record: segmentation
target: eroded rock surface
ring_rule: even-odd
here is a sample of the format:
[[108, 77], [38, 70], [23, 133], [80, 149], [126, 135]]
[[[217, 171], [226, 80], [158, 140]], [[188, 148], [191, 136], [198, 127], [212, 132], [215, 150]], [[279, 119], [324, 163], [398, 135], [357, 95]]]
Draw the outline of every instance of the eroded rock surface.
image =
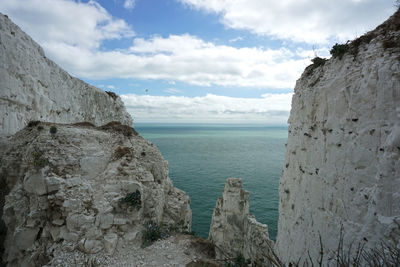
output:
[[374, 248], [383, 241], [400, 246], [400, 53], [400, 11], [374, 31], [352, 42], [343, 57], [338, 56], [327, 61], [322, 67], [308, 67], [296, 84], [289, 121], [290, 126], [286, 154], [286, 160], [279, 190], [280, 198], [278, 232], [276, 247], [282, 259], [288, 262], [307, 258], [309, 253], [314, 260], [320, 255], [319, 234], [323, 243], [326, 260], [329, 253], [337, 249], [339, 242], [341, 225], [343, 225], [343, 244], [345, 252], [353, 243], [353, 253], [359, 243], [365, 244], [365, 248]]
[[132, 125], [132, 119], [126, 111], [121, 99], [116, 94], [109, 94], [70, 75], [46, 57], [42, 48], [7, 17], [0, 13], [0, 137], [13, 134], [24, 127], [28, 122], [37, 120], [58, 123], [70, 123], [87, 121], [99, 126], [114, 120], [126, 125]]
[[111, 266], [122, 267], [181, 267], [185, 266], [190, 267], [222, 267], [223, 264], [213, 261], [214, 251], [213, 247], [205, 240], [188, 235], [175, 235], [158, 241], [147, 247], [141, 247], [134, 244], [123, 246], [119, 246], [113, 255], [101, 253], [88, 255], [79, 251], [73, 251], [69, 252], [64, 250], [56, 250], [57, 253], [51, 262], [51, 266], [58, 267], [68, 267], [73, 266], [79, 267], [96, 266], [107, 267]]
[[[150, 221], [179, 232], [190, 231], [191, 219], [190, 200], [184, 192], [174, 187], [168, 176], [167, 162], [162, 158], [158, 149], [149, 142], [136, 134], [132, 128], [115, 123], [104, 127], [94, 127], [87, 124], [79, 125], [68, 125], [41, 123], [25, 128], [13, 136], [1, 152], [0, 158], [1, 162], [0, 179], [7, 189], [3, 191], [1, 197], [4, 201], [2, 217], [6, 225], [5, 251], [3, 259], [10, 266], [36, 266], [46, 263], [57, 255], [69, 252], [79, 251], [86, 255], [100, 253], [104, 255], [112, 255], [118, 247], [140, 245], [145, 224]], [[49, 131], [54, 125], [57, 129], [55, 134]]]
[[209, 240], [216, 246], [216, 259], [231, 259], [241, 255], [246, 259], [257, 266], [269, 266], [267, 259], [270, 254], [270, 249], [273, 248], [273, 241], [269, 240], [268, 226], [257, 222], [254, 216], [249, 213], [249, 192], [242, 189], [242, 180], [238, 178], [231, 178], [226, 180], [222, 197], [219, 198], [215, 207], [210, 228]]

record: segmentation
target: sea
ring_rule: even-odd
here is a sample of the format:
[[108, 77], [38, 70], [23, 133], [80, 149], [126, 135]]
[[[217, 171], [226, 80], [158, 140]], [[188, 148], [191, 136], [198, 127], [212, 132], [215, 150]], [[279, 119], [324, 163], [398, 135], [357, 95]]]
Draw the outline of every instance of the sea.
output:
[[256, 125], [185, 124], [154, 124], [136, 123], [135, 128], [141, 136], [149, 140], [158, 147], [169, 166], [169, 176], [173, 182], [175, 187], [182, 189], [188, 194], [191, 200], [192, 218], [192, 230], [198, 235], [206, 238], [208, 237], [212, 214], [217, 200], [220, 195], [221, 197], [226, 178], [242, 178], [244, 189], [250, 192], [250, 212], [256, 217], [257, 221], [268, 225], [270, 238], [275, 240], [277, 231], [278, 209], [278, 192], [279, 180], [284, 162], [285, 146], [288, 131], [287, 127], [271, 127]]

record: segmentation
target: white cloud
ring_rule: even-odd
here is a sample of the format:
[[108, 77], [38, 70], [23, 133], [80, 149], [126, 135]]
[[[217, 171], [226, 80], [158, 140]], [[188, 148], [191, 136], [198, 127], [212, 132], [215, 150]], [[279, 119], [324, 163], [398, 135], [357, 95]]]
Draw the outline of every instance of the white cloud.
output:
[[[114, 18], [102, 7], [96, 2], [91, 0], [86, 3], [63, 0], [0, 0], [0, 11], [6, 14], [18, 25], [44, 47], [55, 47], [57, 46], [74, 47], [82, 49], [96, 49], [100, 46], [101, 42], [107, 39], [117, 39], [125, 37], [132, 37], [134, 33], [124, 20]], [[77, 58], [74, 56], [72, 60]]]
[[241, 36], [234, 38], [233, 38], [228, 41], [230, 42], [235, 42], [243, 40], [243, 37], [239, 37]]
[[135, 0], [125, 0], [124, 5], [123, 5], [125, 9], [132, 10], [135, 6]]
[[286, 124], [289, 115], [292, 93], [285, 94], [265, 94], [260, 98], [238, 98], [208, 94], [202, 97], [166, 96], [161, 96], [139, 95], [132, 94], [120, 95], [123, 101], [136, 122], [208, 122], [243, 123], [283, 124]]
[[110, 89], [115, 90], [115, 86], [113, 85], [108, 85], [107, 88]]
[[282, 39], [287, 39], [295, 41], [300, 41], [312, 44], [327, 42], [329, 38], [333, 38], [339, 41], [344, 41], [348, 39], [352, 39], [368, 30], [372, 29], [391, 15], [394, 11], [394, 0], [338, 0], [334, 1], [320, 0], [243, 0], [177, 0], [192, 7], [221, 15], [221, 21], [227, 26], [234, 29], [245, 29], [261, 35], [266, 35]]
[[182, 91], [176, 88], [168, 88], [165, 90], [163, 91], [171, 94], [175, 94], [182, 93]]
[[304, 69], [310, 62], [308, 58], [302, 58], [285, 48], [274, 49], [248, 48], [238, 48], [206, 42], [194, 36], [188, 35], [172, 35], [167, 38], [157, 37], [147, 40], [140, 38], [135, 39], [132, 47], [125, 51], [103, 51], [86, 49], [61, 43], [56, 43], [45, 45], [45, 49], [49, 56], [68, 70], [80, 76], [92, 79], [118, 78], [152, 79], [161, 79], [169, 81], [178, 81], [201, 86], [208, 86], [212, 85], [265, 88], [293, 88], [296, 80]]
[[124, 78], [145, 79], [160, 79], [168, 81], [178, 81], [201, 86], [228, 86], [266, 88], [293, 88], [296, 80], [304, 68], [310, 61], [285, 48], [273, 49], [267, 49], [254, 47], [240, 48], [224, 45], [217, 45], [188, 34], [182, 35], [172, 35], [166, 38], [156, 36], [150, 39], [135, 38], [132, 45], [129, 49], [108, 51], [100, 47], [104, 40], [132, 37], [134, 32], [127, 23], [123, 20], [112, 17], [107, 11], [96, 2], [92, 1], [85, 3], [66, 0], [1, 0], [0, 5], [0, 11], [7, 14], [43, 47], [48, 57], [52, 59], [68, 71], [77, 76], [90, 79]]
[[330, 56], [330, 49], [326, 47], [315, 47], [314, 49], [308, 50], [301, 48], [296, 49], [296, 55], [297, 55], [302, 58], [306, 58], [313, 59], [313, 58], [319, 56], [317, 57], [329, 58]]

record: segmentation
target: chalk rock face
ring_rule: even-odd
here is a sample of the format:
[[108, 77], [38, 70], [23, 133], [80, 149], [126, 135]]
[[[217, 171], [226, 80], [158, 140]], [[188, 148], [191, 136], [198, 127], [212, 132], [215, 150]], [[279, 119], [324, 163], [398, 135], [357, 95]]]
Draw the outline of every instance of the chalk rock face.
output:
[[4, 243], [5, 251], [2, 259], [10, 266], [41, 266], [49, 261], [54, 253], [60, 254], [60, 250], [72, 251], [76, 249], [87, 254], [100, 253], [111, 254], [119, 247], [141, 241], [141, 234], [146, 223], [150, 221], [180, 231], [190, 231], [191, 219], [190, 200], [184, 192], [174, 187], [168, 176], [167, 164], [156, 147], [138, 135], [132, 128], [115, 123], [102, 127], [93, 127], [88, 124], [78, 125], [68, 125], [56, 124], [57, 132], [50, 133], [51, 123], [40, 123], [33, 126], [24, 128], [12, 137], [0, 155], [1, 164], [0, 181], [3, 185], [1, 194], [3, 217], [7, 231]]
[[309, 66], [296, 84], [289, 121], [289, 134], [286, 152], [286, 161], [280, 183], [279, 193], [280, 197], [278, 232], [276, 249], [284, 261], [297, 261], [300, 257], [307, 258], [307, 250], [314, 259], [318, 259], [320, 234], [325, 252], [333, 251], [338, 247], [341, 225], [343, 225], [344, 251], [353, 243], [353, 249], [360, 243], [371, 249], [384, 240], [400, 247], [400, 73], [400, 15], [397, 11], [397, 25], [392, 19], [361, 39], [353, 41], [349, 46], [349, 51], [342, 56], [329, 59], [322, 67]]
[[223, 196], [218, 199], [213, 213], [209, 236], [210, 241], [215, 244], [216, 250], [216, 255], [217, 259], [224, 259], [237, 257], [239, 254], [253, 263], [260, 264], [257, 266], [268, 266], [267, 261], [267, 256], [273, 246], [273, 241], [269, 240], [268, 226], [257, 222], [254, 216], [249, 213], [249, 192], [242, 189], [242, 181], [238, 178], [231, 178], [226, 180]]
[[52, 61], [47, 59], [41, 47], [4, 15], [0, 13], [0, 136], [11, 135], [24, 127], [30, 121], [38, 120], [59, 123], [70, 123], [87, 121], [97, 125], [102, 125], [112, 121], [119, 121], [123, 124], [132, 125], [132, 120], [119, 97], [113, 93], [109, 95], [103, 91], [80, 80], [71, 76]]

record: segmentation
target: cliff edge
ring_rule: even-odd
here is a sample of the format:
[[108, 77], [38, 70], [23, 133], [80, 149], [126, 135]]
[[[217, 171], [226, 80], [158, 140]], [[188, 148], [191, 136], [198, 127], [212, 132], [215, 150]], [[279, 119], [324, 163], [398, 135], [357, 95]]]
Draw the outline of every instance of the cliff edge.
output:
[[0, 13], [0, 131], [0, 137], [14, 134], [25, 126], [28, 122], [37, 120], [58, 123], [72, 123], [85, 121], [90, 122], [98, 126], [113, 121], [118, 121], [126, 125], [133, 125], [132, 118], [126, 111], [123, 103], [119, 97], [112, 93], [107, 93], [78, 79], [73, 77], [45, 56], [43, 49], [31, 38], [26, 34], [5, 15]]
[[[313, 59], [313, 64], [307, 67], [295, 86], [289, 122], [288, 137], [285, 163], [280, 181], [279, 192], [279, 215], [277, 240], [272, 251], [273, 243], [268, 236], [268, 227], [258, 223], [249, 213], [249, 193], [243, 190], [240, 179], [227, 179], [222, 198], [218, 199], [213, 215], [209, 238], [216, 246], [217, 258], [232, 259], [238, 254], [257, 266], [320, 265], [336, 265], [348, 260], [348, 264], [372, 266], [397, 266], [400, 246], [400, 19], [400, 9], [392, 17], [372, 31], [351, 42], [333, 47], [330, 60], [318, 58]], [[387, 253], [394, 257], [389, 260], [384, 258]]]
[[282, 260], [296, 262], [301, 258], [306, 259], [309, 251], [312, 258], [318, 259], [320, 250], [320, 236], [326, 254], [337, 249], [342, 237], [345, 252], [351, 245], [355, 251], [358, 243], [372, 249], [382, 242], [400, 247], [400, 45], [400, 9], [390, 19], [374, 30], [347, 44], [335, 46], [332, 51], [333, 57], [327, 61], [319, 61], [308, 67], [295, 85], [289, 122], [289, 133], [286, 151], [286, 160], [280, 183], [279, 192], [280, 198], [278, 232], [276, 248]]
[[[168, 176], [168, 165], [155, 146], [143, 138], [131, 127], [133, 123], [120, 98], [113, 93], [107, 93], [72, 77], [53, 62], [46, 58], [41, 47], [5, 16], [0, 13], [0, 137], [7, 137], [0, 144], [0, 265], [13, 266], [132, 266], [158, 266], [167, 260], [179, 265], [188, 263], [194, 259], [212, 257], [212, 248], [204, 253], [203, 247], [208, 244], [191, 237], [172, 237], [152, 246], [151, 250], [143, 248], [160, 238], [183, 232], [190, 232], [191, 222], [190, 198], [183, 191], [175, 188]], [[174, 258], [170, 255], [174, 250], [179, 251]]]
[[190, 230], [191, 220], [190, 199], [184, 192], [174, 187], [168, 176], [167, 164], [156, 147], [148, 141], [137, 135], [133, 128], [116, 123], [111, 123], [101, 127], [95, 127], [88, 124], [67, 125], [61, 124], [38, 123], [29, 126], [20, 131], [11, 138], [0, 155], [2, 165], [0, 170], [2, 217], [7, 231], [0, 241], [4, 246], [5, 250], [3, 259], [7, 266], [41, 266], [50, 262], [52, 266], [58, 266], [57, 260], [61, 259], [61, 263], [66, 260], [64, 256], [79, 251], [85, 255], [95, 254], [112, 255], [126, 246], [139, 247], [143, 243], [158, 238], [161, 230], [181, 232]]

